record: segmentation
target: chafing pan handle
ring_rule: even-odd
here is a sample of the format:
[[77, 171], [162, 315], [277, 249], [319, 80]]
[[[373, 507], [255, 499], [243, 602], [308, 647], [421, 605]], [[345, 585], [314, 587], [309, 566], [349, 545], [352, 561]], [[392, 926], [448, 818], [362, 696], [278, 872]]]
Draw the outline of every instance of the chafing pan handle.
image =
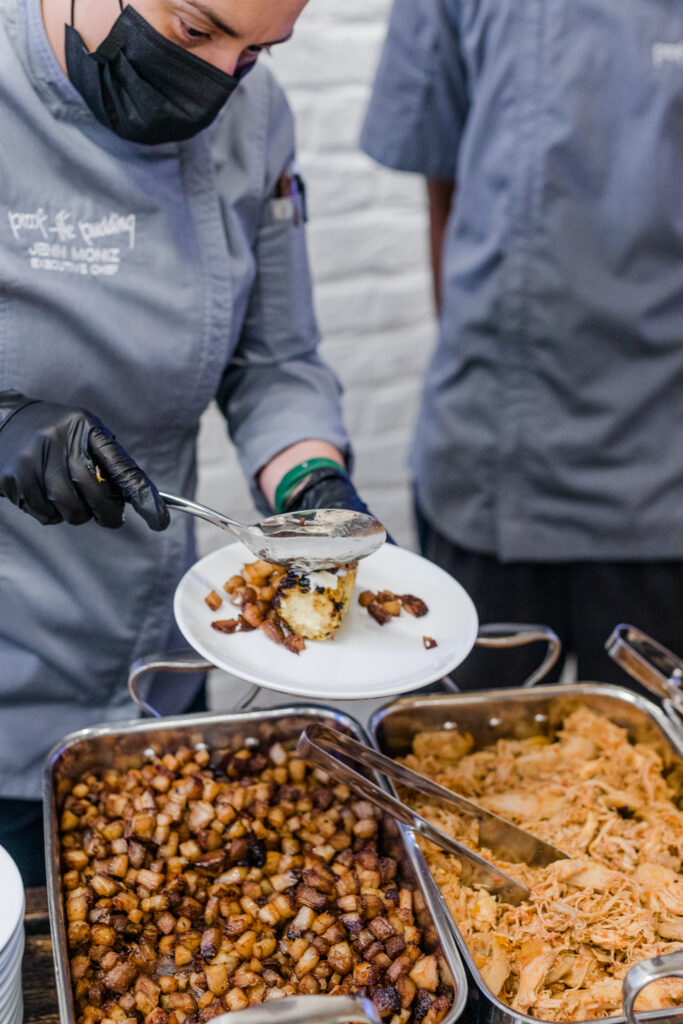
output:
[[[362, 1022], [362, 1024], [380, 1024], [380, 1019], [370, 999], [350, 995], [334, 996], [296, 996], [275, 1000], [238, 1011], [239, 1024], [347, 1024], [347, 1022]], [[213, 1019], [213, 1024], [235, 1024], [235, 1013], [228, 1013]]]
[[130, 668], [128, 678], [128, 689], [132, 698], [144, 716], [160, 718], [164, 716], [143, 698], [139, 690], [139, 683], [143, 676], [153, 672], [163, 671], [177, 673], [204, 672], [214, 667], [212, 663], [201, 657], [192, 648], [186, 648], [173, 651], [160, 652], [145, 656], [135, 661]]
[[[502, 649], [515, 648], [537, 642], [545, 642], [547, 646], [545, 657], [540, 665], [523, 683], [522, 687], [532, 687], [546, 676], [558, 660], [562, 649], [561, 641], [555, 632], [547, 626], [536, 624], [491, 623], [480, 626], [475, 646], [486, 648], [497, 648]], [[443, 681], [450, 690], [458, 691], [457, 683], [448, 676]]]
[[[203, 672], [214, 668], [213, 664], [200, 656], [192, 648], [185, 648], [177, 650], [155, 653], [136, 660], [131, 666], [128, 677], [128, 687], [130, 695], [144, 716], [159, 718], [163, 717], [160, 712], [147, 702], [142, 696], [139, 690], [139, 684], [142, 677], [149, 673], [161, 671], [176, 673]], [[243, 710], [251, 703], [259, 688], [254, 685], [238, 706], [238, 710]]]
[[624, 1012], [629, 1024], [638, 1024], [638, 1019], [634, 1009], [635, 1001], [642, 990], [654, 981], [672, 977], [683, 978], [683, 949], [672, 953], [639, 962], [628, 971], [623, 981], [623, 994]]
[[620, 624], [614, 630], [605, 645], [608, 654], [632, 677], [660, 699], [671, 701], [676, 709], [683, 712], [683, 661], [666, 648], [635, 627], [625, 624]]

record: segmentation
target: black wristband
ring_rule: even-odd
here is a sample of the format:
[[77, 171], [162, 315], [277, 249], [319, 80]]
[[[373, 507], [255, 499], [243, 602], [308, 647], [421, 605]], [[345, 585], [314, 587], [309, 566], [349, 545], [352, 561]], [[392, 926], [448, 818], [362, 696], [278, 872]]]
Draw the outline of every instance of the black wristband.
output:
[[295, 494], [287, 502], [284, 508], [285, 512], [322, 508], [343, 508], [368, 513], [367, 508], [358, 495], [348, 475], [340, 465], [338, 468], [326, 467], [314, 470]]

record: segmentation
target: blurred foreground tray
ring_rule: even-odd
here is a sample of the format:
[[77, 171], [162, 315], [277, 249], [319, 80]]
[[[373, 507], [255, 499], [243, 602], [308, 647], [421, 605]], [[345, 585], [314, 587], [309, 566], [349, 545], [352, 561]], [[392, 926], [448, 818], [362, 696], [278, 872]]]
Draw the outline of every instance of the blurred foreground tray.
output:
[[43, 887], [26, 890], [26, 912], [25, 916], [26, 944], [23, 966], [24, 1024], [58, 1024], [59, 1019], [46, 891]]

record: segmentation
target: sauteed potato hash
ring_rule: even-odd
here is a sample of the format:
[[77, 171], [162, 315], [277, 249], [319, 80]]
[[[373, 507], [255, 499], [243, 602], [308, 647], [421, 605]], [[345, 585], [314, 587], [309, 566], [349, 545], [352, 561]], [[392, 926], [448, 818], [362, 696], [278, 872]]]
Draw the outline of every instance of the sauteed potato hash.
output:
[[402, 882], [398, 860], [379, 851], [401, 852], [372, 807], [276, 742], [268, 747], [246, 747], [232, 751], [180, 748], [127, 771], [94, 771], [62, 786], [60, 836], [71, 973], [78, 1024], [198, 1024], [223, 1013], [297, 994], [359, 992], [370, 997], [386, 1024], [439, 1024], [452, 1005], [453, 991], [436, 950], [436, 937], [421, 927], [421, 894]]
[[[409, 800], [417, 810], [447, 833], [468, 843], [531, 889], [532, 901], [517, 907], [506, 906], [485, 891], [459, 885], [457, 860], [428, 844], [422, 844], [427, 861], [488, 988], [511, 1008], [548, 1021], [575, 1021], [622, 1014], [621, 986], [627, 970], [638, 961], [683, 948], [683, 815], [677, 804], [681, 782], [680, 769], [665, 771], [661, 757], [652, 747], [630, 742], [625, 730], [585, 707], [572, 712], [553, 741], [540, 736], [525, 740], [501, 739], [495, 746], [471, 754], [472, 739], [455, 731], [424, 732], [414, 737], [413, 752], [404, 763], [558, 846], [570, 856], [541, 869], [500, 861], [479, 846], [477, 823], [425, 799]], [[668, 979], [648, 986], [635, 1005], [644, 1010], [683, 1005], [683, 980]]]
[[[223, 589], [231, 604], [243, 610], [237, 617], [214, 620], [211, 624], [215, 631], [229, 635], [261, 629], [270, 640], [297, 655], [306, 648], [306, 640], [332, 640], [339, 629], [349, 608], [356, 580], [357, 562], [317, 572], [298, 572], [260, 560], [243, 566], [239, 575], [233, 576], [223, 584]], [[412, 594], [398, 595], [386, 590], [378, 592], [362, 591], [357, 601], [381, 627], [404, 612], [418, 619], [429, 613], [426, 603]], [[223, 606], [224, 598], [215, 588], [204, 599], [211, 611], [216, 612]], [[438, 645], [432, 638], [424, 637], [424, 645], [428, 650]]]

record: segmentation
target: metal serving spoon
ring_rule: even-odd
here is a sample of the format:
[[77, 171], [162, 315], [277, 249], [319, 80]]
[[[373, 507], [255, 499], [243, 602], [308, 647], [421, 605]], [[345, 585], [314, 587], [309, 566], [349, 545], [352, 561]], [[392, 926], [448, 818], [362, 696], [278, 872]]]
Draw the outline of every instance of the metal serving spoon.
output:
[[382, 525], [370, 515], [342, 509], [317, 509], [275, 515], [253, 525], [244, 524], [194, 501], [161, 492], [161, 496], [168, 507], [193, 515], [233, 534], [257, 557], [278, 565], [314, 571], [343, 565], [366, 557], [380, 548], [386, 539], [386, 533]]
[[[254, 1005], [238, 1012], [246, 1015], [239, 1019], [248, 1024], [345, 1024], [352, 1021], [364, 1024], [381, 1024], [377, 1011], [369, 998], [352, 995], [331, 996], [326, 994], [322, 995], [292, 996], [271, 1001], [264, 1005]], [[216, 1024], [232, 1024], [233, 1018], [231, 1012], [215, 1018]]]

